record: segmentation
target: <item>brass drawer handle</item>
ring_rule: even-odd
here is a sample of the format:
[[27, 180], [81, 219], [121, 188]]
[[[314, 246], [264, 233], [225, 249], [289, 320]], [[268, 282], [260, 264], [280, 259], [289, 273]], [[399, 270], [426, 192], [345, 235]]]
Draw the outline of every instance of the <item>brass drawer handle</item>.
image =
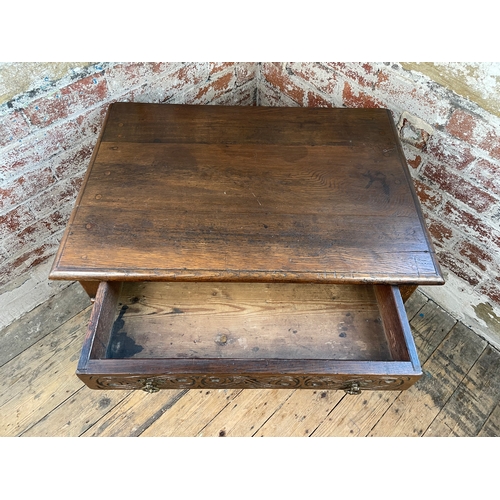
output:
[[358, 383], [357, 382], [353, 382], [346, 388], [344, 390], [347, 394], [352, 395], [360, 395], [361, 393], [361, 389]]
[[144, 385], [143, 388], [144, 391], [148, 393], [155, 393], [160, 391], [155, 382], [156, 381], [148, 380], [147, 380]]

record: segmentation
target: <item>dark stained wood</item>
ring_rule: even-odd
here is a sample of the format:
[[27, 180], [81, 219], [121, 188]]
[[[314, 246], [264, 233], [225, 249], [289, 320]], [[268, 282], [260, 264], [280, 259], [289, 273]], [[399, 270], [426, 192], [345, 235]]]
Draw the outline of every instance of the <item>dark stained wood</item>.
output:
[[[51, 279], [78, 280], [96, 302], [76, 374], [92, 388], [143, 388], [151, 392], [161, 388], [279, 388], [288, 387], [342, 389], [406, 389], [422, 375], [403, 303], [419, 284], [443, 284], [443, 280], [390, 112], [382, 109], [270, 108], [112, 103], [50, 274]], [[127, 291], [120, 297], [122, 282]]]
[[399, 287], [403, 302], [406, 303], [414, 293], [418, 287], [418, 285], [400, 285]]
[[345, 108], [334, 110], [323, 108], [288, 108], [227, 106], [163, 105], [132, 103], [115, 103], [109, 107], [110, 120], [103, 136], [103, 142], [128, 141], [134, 136], [134, 142], [224, 144], [229, 143], [308, 145], [349, 145], [361, 143], [370, 143], [388, 149], [395, 148], [394, 135], [388, 124], [388, 111], [373, 113], [374, 109], [351, 109]]
[[50, 275], [53, 279], [103, 280], [280, 281], [344, 283], [442, 284], [443, 280], [428, 237], [409, 173], [388, 110], [365, 110], [163, 105], [119, 103], [111, 105], [106, 125]]
[[91, 299], [94, 299], [96, 296], [98, 288], [100, 282], [98, 281], [80, 281], [80, 284]]
[[236, 360], [220, 360], [216, 363], [210, 360], [198, 360], [194, 361], [150, 359], [146, 361], [136, 359], [110, 360], [90, 360], [84, 370], [78, 370], [77, 375], [89, 388], [106, 390], [113, 389], [124, 390], [141, 389], [146, 391], [164, 389], [232, 389], [236, 388], [247, 389], [296, 389], [361, 390], [406, 390], [420, 378], [420, 374], [415, 372], [410, 362], [375, 362], [296, 360]]
[[95, 302], [90, 319], [79, 362], [79, 366], [85, 366], [90, 357], [99, 358], [105, 357], [108, 344], [115, 318], [114, 311], [121, 286], [120, 282], [110, 283], [102, 282], [99, 286], [97, 293]]
[[380, 309], [382, 319], [390, 351], [394, 360], [411, 361], [416, 371], [420, 373], [420, 365], [409, 326], [401, 297], [398, 288], [394, 286], [375, 286], [374, 289]]

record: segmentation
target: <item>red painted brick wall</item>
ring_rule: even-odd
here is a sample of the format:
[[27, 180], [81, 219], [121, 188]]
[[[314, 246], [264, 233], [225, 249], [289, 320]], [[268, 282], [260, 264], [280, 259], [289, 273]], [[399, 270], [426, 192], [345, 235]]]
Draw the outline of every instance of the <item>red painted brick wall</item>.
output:
[[425, 288], [426, 293], [436, 296], [436, 301], [498, 346], [500, 338], [500, 120], [477, 105], [418, 73], [406, 70], [396, 63], [262, 63], [258, 85], [259, 105], [285, 106], [385, 107], [391, 110], [400, 130], [403, 146], [436, 250], [448, 283], [443, 287]]
[[56, 82], [44, 82], [43, 86], [16, 96], [0, 107], [0, 289], [14, 279], [24, 274], [28, 275], [33, 268], [53, 257], [70, 214], [108, 105], [115, 101], [203, 104], [232, 104], [255, 105], [255, 63], [134, 63], [116, 64], [108, 63], [88, 66]]

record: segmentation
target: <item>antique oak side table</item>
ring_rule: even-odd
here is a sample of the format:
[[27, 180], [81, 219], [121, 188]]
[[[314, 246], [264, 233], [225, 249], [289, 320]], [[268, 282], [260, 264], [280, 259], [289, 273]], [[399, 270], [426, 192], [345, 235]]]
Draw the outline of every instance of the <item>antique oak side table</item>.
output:
[[365, 389], [403, 390], [420, 378], [421, 369], [402, 301], [420, 284], [439, 285], [443, 282], [390, 112], [382, 109], [283, 108], [113, 103], [109, 110], [80, 192], [50, 274], [51, 279], [78, 280], [95, 302], [77, 371], [82, 380], [93, 389], [143, 389], [151, 393], [163, 388], [307, 388], [342, 389], [353, 395]]

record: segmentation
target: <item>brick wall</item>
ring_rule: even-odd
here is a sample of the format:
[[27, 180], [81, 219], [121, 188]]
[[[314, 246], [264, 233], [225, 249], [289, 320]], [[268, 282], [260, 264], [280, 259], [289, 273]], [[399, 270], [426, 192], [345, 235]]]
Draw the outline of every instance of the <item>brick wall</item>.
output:
[[[492, 99], [473, 99], [482, 92], [468, 92], [471, 97], [461, 95], [466, 78], [446, 79], [444, 69], [431, 78], [416, 70], [419, 66], [394, 63], [261, 63], [258, 82], [259, 105], [289, 106], [383, 107], [391, 110], [398, 127], [405, 153], [447, 283], [444, 287], [423, 287], [424, 291], [446, 309], [494, 344], [500, 345], [500, 120]], [[484, 72], [475, 80], [469, 81], [467, 89], [480, 89], [490, 83]], [[490, 77], [497, 77], [500, 72], [500, 63], [489, 67]]]
[[0, 328], [67, 283], [47, 282], [46, 275], [71, 210], [108, 104], [117, 100], [148, 102], [199, 103], [286, 106], [388, 107], [392, 111], [400, 133], [404, 149], [447, 282], [444, 287], [423, 287], [424, 291], [444, 308], [496, 345], [500, 346], [500, 102], [494, 102], [495, 92], [481, 92], [481, 80], [487, 82], [490, 75], [482, 70], [478, 77], [451, 72], [450, 68], [436, 67], [425, 75], [418, 64], [405, 63], [136, 63], [118, 64], [70, 63], [0, 64], [0, 286]]
[[[255, 63], [128, 63], [124, 64], [98, 63], [2, 63], [0, 67], [0, 311], [0, 327], [4, 326], [67, 283], [47, 282], [46, 276], [71, 211], [108, 105], [114, 101], [124, 101], [205, 104], [234, 104], [251, 105], [255, 103]], [[35, 271], [43, 266], [44, 272]]]

